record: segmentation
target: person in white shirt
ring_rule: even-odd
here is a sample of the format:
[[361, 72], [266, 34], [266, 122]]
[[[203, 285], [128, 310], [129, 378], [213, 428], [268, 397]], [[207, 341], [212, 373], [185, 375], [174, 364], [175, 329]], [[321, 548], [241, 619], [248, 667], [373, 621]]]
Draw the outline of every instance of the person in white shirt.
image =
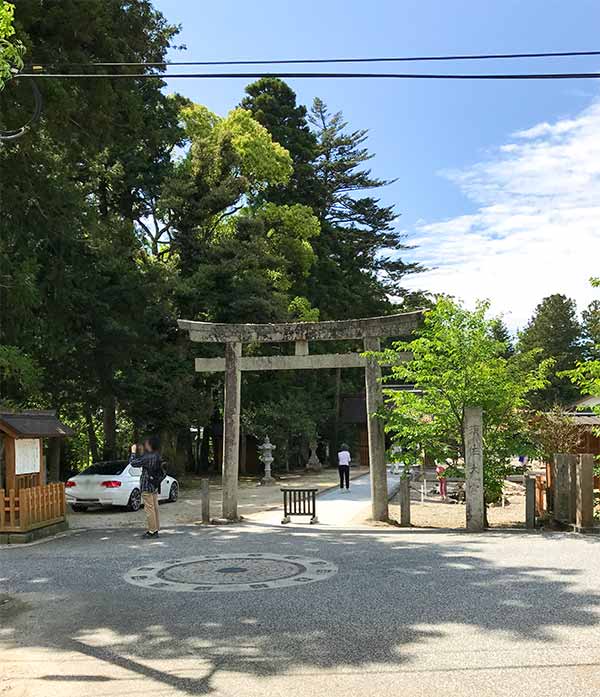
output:
[[351, 458], [348, 445], [343, 442], [341, 449], [338, 453], [338, 467], [340, 482], [340, 489], [349, 489], [349, 474]]

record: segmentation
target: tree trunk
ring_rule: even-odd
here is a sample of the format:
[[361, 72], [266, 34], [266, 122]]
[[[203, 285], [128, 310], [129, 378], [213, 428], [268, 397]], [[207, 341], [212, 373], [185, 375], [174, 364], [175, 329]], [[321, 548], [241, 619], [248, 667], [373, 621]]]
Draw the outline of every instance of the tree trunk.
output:
[[61, 446], [60, 439], [56, 437], [48, 439], [47, 456], [47, 464], [46, 469], [48, 482], [56, 482], [60, 481], [60, 462]]
[[103, 428], [104, 432], [103, 455], [104, 460], [116, 459], [116, 399], [113, 394], [105, 397], [103, 405]]
[[99, 451], [98, 442], [93, 422], [93, 418], [89, 404], [84, 404], [84, 417], [85, 417], [88, 440], [92, 461], [95, 462], [99, 460]]

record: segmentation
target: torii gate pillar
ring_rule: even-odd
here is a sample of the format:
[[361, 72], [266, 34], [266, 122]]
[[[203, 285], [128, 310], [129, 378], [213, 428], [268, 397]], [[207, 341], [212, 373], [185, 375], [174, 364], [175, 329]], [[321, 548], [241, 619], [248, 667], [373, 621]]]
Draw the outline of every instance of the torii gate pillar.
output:
[[225, 376], [223, 438], [222, 513], [223, 517], [232, 521], [238, 519], [237, 504], [239, 465], [240, 422], [241, 404], [241, 367], [242, 345], [239, 341], [225, 344]]
[[[381, 383], [381, 367], [375, 359], [369, 358], [365, 367], [365, 380], [369, 457], [371, 480], [371, 492], [372, 518], [376, 521], [388, 521], [388, 504], [387, 473], [385, 459], [385, 438], [384, 427], [380, 412], [383, 405], [383, 391]], [[380, 338], [365, 338], [364, 347], [366, 352], [378, 352], [380, 348]]]

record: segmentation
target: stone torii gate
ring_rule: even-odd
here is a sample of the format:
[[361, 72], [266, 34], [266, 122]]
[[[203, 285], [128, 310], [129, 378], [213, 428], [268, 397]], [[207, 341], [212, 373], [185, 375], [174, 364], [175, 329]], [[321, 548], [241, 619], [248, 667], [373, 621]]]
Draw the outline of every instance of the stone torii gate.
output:
[[[268, 324], [229, 324], [178, 320], [179, 328], [186, 331], [193, 342], [225, 344], [225, 358], [196, 358], [195, 369], [199, 372], [225, 372], [222, 514], [224, 518], [231, 521], [238, 520], [237, 501], [239, 458], [241, 383], [241, 371], [255, 371], [348, 368], [365, 368], [366, 402], [368, 418], [368, 441], [371, 478], [372, 518], [377, 521], [386, 521], [388, 517], [388, 501], [384, 430], [381, 420], [375, 415], [383, 403], [383, 390], [380, 382], [381, 368], [375, 359], [363, 357], [360, 353], [326, 354], [309, 354], [309, 341], [346, 340], [362, 340], [365, 352], [376, 352], [380, 350], [380, 339], [386, 337], [406, 337], [421, 324], [422, 311], [371, 318], [320, 322]], [[242, 344], [247, 343], [275, 343], [295, 341], [295, 355], [257, 356], [242, 357]], [[411, 355], [407, 354], [402, 358], [409, 360]]]

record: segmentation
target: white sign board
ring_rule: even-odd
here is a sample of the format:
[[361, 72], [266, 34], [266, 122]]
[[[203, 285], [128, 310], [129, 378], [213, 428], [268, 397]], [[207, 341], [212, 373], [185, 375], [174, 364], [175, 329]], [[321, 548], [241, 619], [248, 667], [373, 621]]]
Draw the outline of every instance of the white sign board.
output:
[[40, 443], [39, 439], [15, 439], [15, 475], [25, 474], [40, 473], [41, 460]]

